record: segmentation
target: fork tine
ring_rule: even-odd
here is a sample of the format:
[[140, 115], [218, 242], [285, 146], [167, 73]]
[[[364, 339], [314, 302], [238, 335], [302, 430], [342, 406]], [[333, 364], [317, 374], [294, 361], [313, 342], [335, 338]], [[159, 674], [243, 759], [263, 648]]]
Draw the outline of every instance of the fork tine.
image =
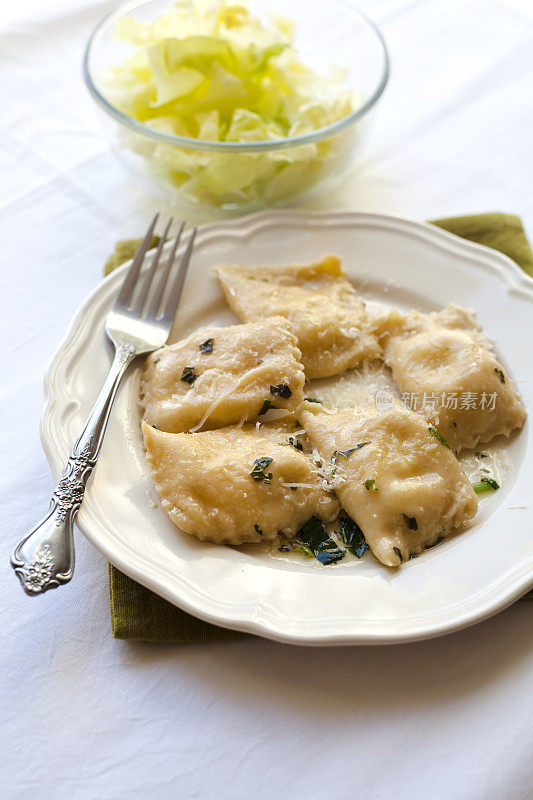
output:
[[181, 295], [190, 260], [194, 242], [197, 231], [197, 225], [192, 228], [187, 247], [179, 265], [177, 277], [172, 287], [170, 294], [163, 312], [163, 319], [167, 324], [172, 324]]
[[176, 236], [170, 253], [163, 269], [153, 298], [147, 312], [147, 317], [155, 320], [157, 317], [172, 266], [174, 262], [176, 252], [186, 223], [182, 222]]
[[157, 221], [160, 213], [156, 213], [141, 243], [138, 248], [115, 302], [115, 306], [124, 305], [129, 305], [145, 255], [149, 248]]
[[150, 269], [144, 279], [137, 299], [131, 311], [132, 315], [141, 316], [142, 311], [146, 301], [151, 283], [158, 266], [163, 248], [167, 240], [168, 233], [173, 220], [171, 217], [161, 237], [155, 254], [154, 255]]

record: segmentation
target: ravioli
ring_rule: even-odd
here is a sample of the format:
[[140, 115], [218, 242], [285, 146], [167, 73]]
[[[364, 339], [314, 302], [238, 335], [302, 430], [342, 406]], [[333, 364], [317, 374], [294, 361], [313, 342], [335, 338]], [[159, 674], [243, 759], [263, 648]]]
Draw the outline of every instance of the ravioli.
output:
[[361, 528], [372, 551], [381, 562], [389, 566], [396, 566], [435, 543], [442, 536], [471, 519], [475, 515], [478, 505], [476, 495], [452, 451], [430, 432], [428, 423], [420, 415], [399, 406], [380, 414], [372, 405], [359, 409], [345, 409], [330, 414], [303, 412], [301, 419], [309, 438], [322, 457], [331, 460], [334, 466], [334, 488], [345, 510]]
[[339, 510], [338, 500], [328, 489], [311, 460], [290, 443], [288, 434], [279, 428], [247, 424], [191, 434], [162, 432], [142, 422], [142, 426], [148, 462], [163, 506], [174, 523], [183, 531], [200, 539], [222, 544], [238, 544], [271, 540], [281, 533], [290, 537], [313, 515], [326, 522], [335, 519]]
[[382, 320], [380, 324], [385, 360], [402, 395], [405, 403], [413, 410], [423, 412], [439, 430], [451, 447], [457, 452], [488, 442], [497, 435], [509, 436], [512, 431], [522, 426], [527, 415], [515, 387], [491, 349], [472, 313], [456, 305], [451, 305], [439, 313], [423, 314], [415, 311], [405, 314], [395, 311]]
[[231, 309], [245, 322], [278, 314], [288, 319], [297, 338], [307, 379], [328, 377], [360, 364], [364, 358], [373, 358], [381, 353], [375, 333], [371, 329], [370, 320], [340, 264], [339, 257], [328, 255], [318, 262], [307, 266], [276, 266], [251, 267], [223, 264], [214, 268]]
[[181, 432], [196, 428], [215, 428], [245, 420], [253, 420], [268, 407], [293, 412], [303, 401], [304, 376], [297, 341], [286, 319], [277, 317], [246, 324], [206, 330], [194, 333], [186, 339], [157, 351], [148, 358], [141, 389], [145, 420], [158, 428], [170, 432]]

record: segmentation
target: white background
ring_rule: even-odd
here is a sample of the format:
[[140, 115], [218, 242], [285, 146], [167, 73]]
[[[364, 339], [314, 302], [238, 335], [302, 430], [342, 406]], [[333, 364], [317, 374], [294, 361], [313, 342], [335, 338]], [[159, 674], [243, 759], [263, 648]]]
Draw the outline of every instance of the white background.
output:
[[[106, 560], [78, 536], [76, 578], [66, 587], [32, 600], [24, 595], [8, 566], [9, 551], [47, 506], [52, 483], [38, 437], [43, 373], [77, 306], [101, 277], [101, 266], [116, 239], [140, 233], [156, 206], [116, 164], [100, 135], [79, 73], [82, 47], [93, 25], [116, 4], [78, 0], [17, 0], [0, 13], [0, 156], [1, 336], [5, 365], [0, 391], [2, 534], [0, 577], [3, 640], [0, 652], [0, 794], [7, 798], [255, 798], [313, 798], [511, 800], [533, 797], [532, 601], [522, 601], [496, 617], [461, 633], [419, 644], [376, 648], [300, 649], [255, 639], [235, 643], [171, 646], [119, 642], [110, 637]], [[533, 19], [529, 0], [486, 2], [471, 0], [378, 0], [362, 4], [383, 29], [391, 52], [393, 74], [378, 113], [373, 134], [357, 170], [328, 205], [387, 211], [420, 219], [490, 210], [517, 212], [533, 233], [532, 146]]]

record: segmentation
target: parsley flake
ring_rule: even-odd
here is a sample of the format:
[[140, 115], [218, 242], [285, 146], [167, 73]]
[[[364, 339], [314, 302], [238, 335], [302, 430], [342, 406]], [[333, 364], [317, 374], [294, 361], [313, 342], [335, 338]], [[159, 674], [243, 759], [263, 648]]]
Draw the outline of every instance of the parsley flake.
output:
[[438, 431], [436, 428], [430, 425], [428, 428], [429, 433], [433, 436], [442, 444], [449, 449], [451, 449], [450, 447], [444, 438]]
[[194, 371], [194, 367], [186, 366], [183, 370], [181, 380], [191, 385], [195, 382], [198, 376]]
[[367, 542], [361, 529], [354, 520], [345, 513], [340, 518], [340, 530], [339, 534], [342, 541], [347, 547], [348, 551], [358, 558], [361, 558], [368, 546]]
[[271, 409], [275, 408], [275, 407], [268, 399], [264, 401], [262, 406], [258, 413], [258, 416], [261, 416], [265, 414]]
[[301, 442], [297, 439], [295, 437], [289, 436], [288, 438], [287, 445], [289, 445], [293, 447], [298, 451], [303, 451], [303, 446]]
[[402, 513], [402, 516], [405, 523], [408, 529], [411, 530], [417, 531], [418, 529], [418, 524], [416, 518], [417, 517], [410, 517], [404, 513]]
[[213, 352], [214, 340], [213, 338], [209, 338], [201, 344], [200, 343], [199, 349], [202, 354], [210, 354]]
[[282, 552], [289, 552], [291, 551], [300, 553], [308, 557], [313, 557], [314, 555], [310, 548], [300, 540], [294, 537], [287, 542], [281, 545], [278, 550]]
[[275, 386], [270, 385], [270, 394], [274, 396], [279, 396], [285, 399], [289, 399], [292, 394], [290, 387], [286, 384], [281, 383]]
[[261, 536], [263, 535], [263, 532], [257, 524], [254, 524], [254, 528], [257, 533]]
[[503, 384], [506, 382], [504, 373], [502, 372], [504, 371], [498, 368], [494, 368], [494, 370], [498, 377], [501, 383]]
[[305, 400], [310, 403], [314, 403], [323, 404], [321, 400], [314, 398], [307, 397]]
[[439, 535], [434, 541], [433, 543], [424, 545], [424, 549], [426, 550], [431, 549], [441, 543], [441, 542], [445, 540], [445, 535]]
[[337, 464], [337, 459], [340, 457], [347, 459], [351, 455], [358, 450], [367, 445], [371, 442], [363, 442], [352, 448], [350, 448], [344, 451], [335, 451], [332, 455], [332, 459], [333, 463]]
[[328, 536], [321, 520], [313, 516], [297, 530], [297, 537], [303, 544], [317, 559], [321, 564], [326, 565], [337, 562], [344, 557], [345, 551], [340, 548], [333, 539]]
[[370, 491], [371, 490], [377, 492], [378, 488], [376, 484], [374, 479], [367, 479], [364, 483], [365, 489]]
[[482, 477], [479, 483], [473, 485], [474, 492], [477, 494], [482, 493], [488, 491], [494, 491], [500, 488], [499, 484], [492, 478]]
[[262, 457], [254, 461], [254, 465], [250, 474], [254, 481], [259, 482], [261, 481], [268, 485], [272, 484], [272, 473], [266, 473], [265, 471], [272, 462], [273, 459], [268, 457]]
[[404, 562], [403, 561], [403, 556], [401, 551], [400, 548], [396, 547], [393, 547], [393, 550], [396, 554], [400, 560], [400, 563]]

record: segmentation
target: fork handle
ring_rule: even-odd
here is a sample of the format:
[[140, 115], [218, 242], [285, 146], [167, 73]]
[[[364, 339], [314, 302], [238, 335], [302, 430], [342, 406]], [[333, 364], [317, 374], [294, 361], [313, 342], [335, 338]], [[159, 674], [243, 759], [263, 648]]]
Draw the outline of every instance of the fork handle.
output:
[[72, 449], [66, 468], [53, 493], [47, 514], [18, 545], [12, 554], [11, 563], [26, 593], [30, 595], [36, 595], [70, 581], [73, 575], [75, 562], [73, 534], [73, 522], [83, 499], [87, 481], [97, 461], [113, 402], [121, 380], [128, 366], [136, 355], [135, 346], [129, 342], [123, 342], [116, 347], [115, 354], [108, 376], [83, 429]]

